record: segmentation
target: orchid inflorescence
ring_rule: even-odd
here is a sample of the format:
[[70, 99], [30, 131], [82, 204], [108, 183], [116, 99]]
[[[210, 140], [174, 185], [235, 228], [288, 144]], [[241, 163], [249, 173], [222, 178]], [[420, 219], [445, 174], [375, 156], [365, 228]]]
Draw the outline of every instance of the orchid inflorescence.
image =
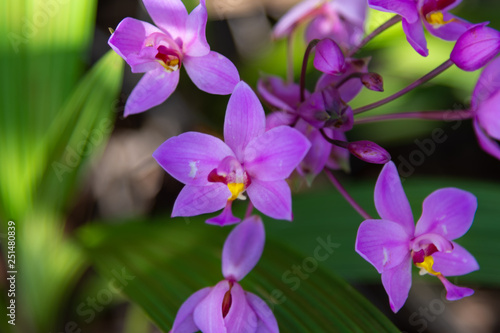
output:
[[[194, 293], [181, 307], [173, 324], [172, 333], [193, 332], [278, 332], [278, 325], [268, 305], [254, 294], [244, 291], [238, 283], [258, 263], [264, 247], [265, 235], [262, 219], [252, 213], [254, 208], [271, 218], [291, 221], [293, 217], [291, 190], [286, 180], [295, 174], [310, 183], [322, 170], [365, 220], [359, 226], [354, 249], [379, 272], [392, 309], [395, 313], [404, 305], [410, 289], [412, 264], [419, 268], [421, 273], [436, 276], [445, 286], [448, 300], [455, 300], [474, 294], [472, 289], [453, 285], [446, 277], [466, 274], [480, 268], [473, 255], [453, 241], [469, 231], [477, 208], [477, 200], [473, 194], [456, 188], [437, 189], [424, 200], [422, 215], [416, 224], [395, 165], [387, 151], [372, 141], [364, 140], [349, 142], [345, 136], [357, 123], [406, 118], [441, 119], [446, 116], [471, 119], [481, 148], [492, 156], [500, 157], [500, 80], [500, 57], [495, 58], [500, 49], [500, 33], [483, 23], [473, 24], [449, 13], [462, 0], [305, 0], [295, 6], [277, 22], [272, 33], [274, 39], [288, 38], [290, 44], [298, 26], [306, 24], [305, 39], [307, 44], [299, 83], [293, 82], [293, 69], [287, 79], [266, 75], [258, 81], [256, 89], [260, 97], [273, 111], [266, 116], [259, 98], [247, 83], [241, 81], [237, 69], [230, 60], [210, 49], [205, 34], [207, 11], [204, 0], [189, 14], [180, 0], [142, 0], [156, 26], [131, 18], [123, 19], [109, 39], [109, 44], [130, 66], [134, 73], [146, 73], [127, 99], [125, 116], [142, 112], [164, 102], [176, 88], [182, 66], [198, 88], [212, 94], [230, 95], [225, 115], [223, 140], [205, 133], [187, 132], [167, 140], [152, 154], [157, 162], [173, 177], [185, 185], [175, 201], [172, 216], [193, 216], [223, 210], [217, 216], [207, 219], [207, 223], [223, 226], [238, 223], [226, 240], [222, 254], [223, 281]], [[349, 104], [363, 88], [383, 92], [383, 81], [381, 75], [369, 71], [369, 58], [355, 58], [356, 53], [374, 37], [399, 22], [413, 50], [425, 57], [429, 54], [424, 29], [434, 36], [455, 43], [448, 61], [404, 89], [377, 102], [353, 110]], [[459, 113], [447, 111], [410, 112], [368, 117], [358, 122], [355, 116], [387, 103], [431, 79], [453, 65], [465, 71], [483, 70], [472, 96], [470, 109]], [[329, 170], [349, 170], [350, 154], [368, 163], [384, 164], [375, 187], [374, 201], [380, 219], [371, 218], [347, 193]], [[364, 28], [368, 7], [396, 15], [365, 38]], [[308, 61], [313, 54], [313, 66], [322, 73], [312, 92], [305, 88]], [[249, 205], [243, 221], [232, 213], [232, 202], [247, 199]]]

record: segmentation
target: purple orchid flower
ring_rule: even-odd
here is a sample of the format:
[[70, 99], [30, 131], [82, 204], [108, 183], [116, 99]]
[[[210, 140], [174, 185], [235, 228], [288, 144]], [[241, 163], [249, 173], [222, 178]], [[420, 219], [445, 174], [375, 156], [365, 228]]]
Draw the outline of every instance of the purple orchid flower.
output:
[[472, 24], [447, 12], [460, 4], [462, 0], [368, 0], [368, 3], [371, 8], [382, 11], [398, 14], [402, 16], [402, 25], [408, 41], [413, 48], [422, 56], [428, 56], [428, 50], [423, 27], [425, 27], [429, 33], [441, 39], [449, 41], [456, 41]]
[[164, 169], [175, 178], [186, 185], [180, 193], [174, 204], [172, 216], [192, 216], [216, 211], [224, 208], [223, 212], [217, 217], [209, 219], [207, 223], [223, 225], [240, 222], [232, 214], [231, 207], [233, 200], [246, 198], [242, 195], [246, 192], [255, 208], [272, 218], [288, 220], [292, 220], [290, 188], [285, 180], [305, 156], [310, 146], [309, 142], [299, 131], [282, 125], [265, 132], [265, 113], [256, 95], [248, 85], [242, 81], [236, 85], [227, 107], [224, 126], [224, 142], [210, 135], [193, 132], [187, 132], [166, 141], [152, 155]]
[[265, 239], [265, 232], [261, 218], [257, 216], [251, 216], [237, 225], [229, 235], [224, 245], [222, 259], [222, 270], [225, 279], [213, 287], [201, 289], [189, 297], [180, 308], [176, 316], [171, 333], [192, 333], [200, 330], [204, 333], [246, 332], [251, 333], [279, 333], [277, 322], [271, 310], [265, 302], [253, 293], [244, 291], [238, 282], [254, 268], [262, 255]]
[[491, 155], [500, 160], [500, 146], [496, 140], [500, 140], [500, 58], [497, 58], [485, 67], [479, 78], [472, 96], [471, 103], [472, 111], [474, 114], [473, 124], [478, 141], [482, 149]]
[[321, 39], [330, 38], [340, 45], [342, 49], [347, 50], [360, 42], [364, 34], [364, 26], [367, 10], [367, 5], [366, 0], [334, 0], [330, 1], [322, 0], [307, 0], [298, 4], [294, 7], [278, 21], [273, 30], [273, 38], [280, 39], [292, 34], [299, 24], [306, 21], [310, 21], [306, 30], [305, 35], [306, 42], [308, 43], [315, 39]]
[[[260, 79], [257, 85], [258, 92], [265, 101], [277, 110], [269, 115], [266, 120], [266, 128], [270, 129], [279, 126], [292, 126], [299, 131], [304, 134], [311, 143], [311, 148], [307, 154], [297, 167], [297, 172], [306, 179], [309, 183], [322, 171], [325, 166], [336, 170], [340, 169], [349, 170], [349, 151], [331, 144], [325, 140], [319, 130], [319, 125], [315, 127], [302, 118], [300, 111], [301, 107], [300, 94], [300, 86], [294, 83], [287, 83], [278, 77], [269, 76], [265, 78]], [[347, 141], [344, 132], [333, 128], [324, 128], [325, 133], [331, 138], [338, 140]], [[312, 94], [307, 91], [305, 91], [306, 102], [311, 98]]]
[[444, 277], [463, 275], [479, 269], [478, 263], [468, 251], [453, 241], [466, 233], [471, 226], [477, 206], [477, 199], [471, 193], [455, 188], [445, 188], [434, 191], [424, 200], [422, 215], [415, 226], [411, 209], [401, 184], [395, 164], [391, 161], [384, 166], [375, 186], [375, 206], [382, 220], [367, 220], [361, 223], [357, 235], [355, 249], [363, 258], [373, 265], [382, 276], [382, 282], [389, 298], [391, 308], [395, 313], [405, 304], [411, 285], [411, 263], [420, 268], [420, 275], [427, 274], [436, 276], [445, 286], [448, 300], [455, 300], [472, 295], [474, 291], [468, 288], [455, 286]]
[[225, 95], [230, 94], [240, 79], [237, 69], [232, 62], [217, 52], [211, 51], [206, 39], [205, 32], [207, 20], [207, 13], [205, 0], [201, 0], [199, 5], [188, 15], [187, 10], [181, 0], [143, 0], [145, 7], [157, 26], [131, 18], [126, 18], [122, 20], [108, 41], [109, 45], [130, 65], [133, 73], [146, 73], [134, 89], [126, 102], [124, 115], [136, 114], [147, 110], [164, 102], [173, 92], [176, 88], [179, 80], [179, 70], [183, 65], [194, 84], [200, 89], [208, 93]]

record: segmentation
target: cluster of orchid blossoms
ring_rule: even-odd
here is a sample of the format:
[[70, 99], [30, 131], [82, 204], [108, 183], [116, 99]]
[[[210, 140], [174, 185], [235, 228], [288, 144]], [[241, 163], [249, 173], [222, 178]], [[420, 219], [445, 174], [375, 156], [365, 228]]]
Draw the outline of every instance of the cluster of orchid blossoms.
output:
[[[264, 247], [264, 226], [259, 216], [252, 215], [254, 209], [274, 219], [292, 220], [292, 196], [287, 180], [290, 176], [302, 177], [310, 184], [321, 171], [365, 220], [359, 227], [355, 250], [381, 273], [383, 285], [387, 292], [392, 310], [396, 313], [406, 301], [411, 284], [411, 263], [420, 268], [420, 273], [436, 276], [445, 286], [450, 301], [474, 294], [472, 289], [452, 285], [445, 277], [466, 274], [479, 268], [473, 256], [453, 240], [465, 234], [471, 226], [477, 206], [476, 198], [470, 193], [454, 188], [439, 189], [424, 199], [422, 216], [416, 225], [395, 166], [387, 150], [368, 140], [349, 142], [345, 135], [356, 123], [401, 118], [442, 119], [471, 119], [480, 145], [486, 152], [500, 159], [500, 88], [500, 58], [495, 58], [500, 49], [500, 32], [488, 27], [486, 23], [473, 24], [449, 13], [461, 0], [309, 0], [299, 3], [278, 21], [272, 33], [274, 39], [288, 38], [290, 46], [298, 26], [305, 25], [306, 49], [299, 83], [293, 82], [292, 59], [288, 59], [289, 69], [288, 79], [267, 75], [257, 82], [258, 96], [240, 77], [234, 64], [222, 55], [211, 50], [205, 35], [207, 12], [204, 0], [189, 14], [181, 0], [142, 0], [156, 26], [131, 18], [124, 19], [112, 34], [108, 44], [130, 65], [133, 72], [145, 74], [126, 101], [125, 116], [142, 112], [164, 102], [176, 88], [182, 66], [197, 88], [212, 94], [231, 95], [226, 109], [223, 140], [208, 134], [189, 132], [170, 138], [155, 151], [153, 157], [170, 175], [185, 185], [175, 201], [172, 216], [192, 216], [223, 211], [205, 222], [223, 226], [239, 223], [227, 238], [222, 255], [223, 282], [195, 293], [180, 307], [171, 332], [279, 332], [276, 320], [266, 303], [253, 294], [244, 291], [238, 283], [258, 262]], [[348, 104], [364, 88], [383, 92], [383, 81], [381, 75], [369, 71], [369, 58], [355, 58], [356, 53], [373, 38], [400, 21], [410, 45], [422, 56], [428, 56], [424, 27], [431, 35], [456, 43], [448, 60], [404, 89], [375, 103], [353, 110]], [[431, 79], [453, 65], [469, 72], [485, 67], [473, 92], [470, 109], [465, 111], [421, 111], [366, 117], [358, 121], [355, 116], [389, 102]], [[385, 164], [375, 186], [375, 205], [381, 219], [373, 219], [347, 193], [330, 170], [348, 170], [350, 154], [368, 163]], [[368, 7], [396, 15], [366, 37], [364, 27]], [[322, 73], [312, 92], [305, 88], [307, 66], [312, 55], [314, 68]], [[248, 199], [248, 208], [243, 222], [232, 213], [232, 202]], [[261, 100], [269, 106], [273, 111], [266, 116]]]

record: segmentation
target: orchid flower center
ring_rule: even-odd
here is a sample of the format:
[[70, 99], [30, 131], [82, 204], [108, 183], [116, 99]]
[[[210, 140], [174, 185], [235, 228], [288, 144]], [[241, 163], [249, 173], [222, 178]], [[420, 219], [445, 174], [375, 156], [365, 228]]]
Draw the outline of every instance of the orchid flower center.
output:
[[172, 72], [177, 70], [180, 68], [181, 62], [177, 54], [173, 51], [168, 49], [164, 45], [160, 45], [157, 49], [158, 51], [157, 56], [156, 54], [155, 58], [168, 72]]
[[182, 62], [182, 52], [180, 47], [177, 42], [172, 39], [169, 35], [161, 33], [153, 33], [147, 37], [144, 43], [144, 48], [151, 48], [156, 49], [156, 54], [154, 55], [154, 59], [163, 66], [166, 71], [171, 72], [178, 70], [181, 66]]
[[424, 261], [419, 263], [415, 263], [415, 265], [421, 269], [419, 273], [421, 275], [430, 274], [436, 276], [440, 275], [441, 273], [433, 270], [434, 260], [432, 256], [425, 256]]
[[250, 178], [239, 162], [235, 157], [229, 156], [221, 161], [218, 167], [210, 172], [208, 176], [208, 182], [217, 182], [226, 184], [231, 194], [227, 201], [233, 201], [237, 199], [245, 200], [247, 198], [242, 194], [251, 183]]
[[444, 21], [443, 13], [440, 11], [435, 11], [437, 12], [432, 12], [427, 14], [425, 17], [428, 23], [432, 24], [433, 25], [444, 25], [446, 24], [454, 21], [454, 19], [451, 19], [447, 21]]

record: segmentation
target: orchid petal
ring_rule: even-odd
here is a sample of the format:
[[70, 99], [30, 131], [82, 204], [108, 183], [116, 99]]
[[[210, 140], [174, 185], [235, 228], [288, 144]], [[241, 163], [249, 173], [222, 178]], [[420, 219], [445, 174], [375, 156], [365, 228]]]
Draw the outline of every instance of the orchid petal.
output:
[[174, 321], [171, 333], [190, 333], [195, 332], [199, 330], [197, 326], [194, 321], [193, 314], [195, 309], [202, 300], [209, 294], [212, 289], [211, 287], [207, 287], [198, 291], [193, 294], [183, 303], [178, 311]]
[[311, 147], [306, 155], [302, 160], [296, 170], [303, 176], [311, 178], [319, 174], [325, 166], [332, 150], [332, 145], [324, 139], [320, 131], [314, 128], [304, 121], [300, 119], [295, 127], [296, 129], [305, 134], [307, 138], [311, 143]]
[[368, 6], [366, 0], [336, 0], [328, 3], [330, 7], [331, 6], [334, 10], [340, 14], [349, 21], [354, 23], [362, 27], [366, 18]]
[[[283, 111], [294, 113], [300, 103], [300, 86], [294, 83], [290, 83], [286, 82], [280, 77], [269, 76], [258, 80], [257, 89], [264, 101], [268, 103], [273, 107]], [[306, 99], [309, 94], [306, 90]]]
[[452, 240], [460, 237], [468, 231], [472, 224], [477, 207], [477, 200], [475, 196], [469, 192], [454, 188], [443, 188], [433, 192], [424, 200], [423, 205], [422, 215], [417, 223], [415, 231], [415, 236], [431, 233], [435, 233], [441, 235], [447, 239]]
[[254, 294], [246, 291], [246, 299], [249, 305], [255, 313], [258, 319], [258, 325], [256, 333], [279, 333], [278, 325], [275, 317], [273, 313], [265, 301], [260, 298]]
[[265, 232], [263, 222], [259, 216], [251, 216], [243, 221], [234, 228], [228, 236], [224, 244], [222, 255], [222, 269], [223, 275], [226, 279], [231, 280], [239, 281], [251, 271], [258, 262], [263, 252], [265, 240]]
[[415, 252], [417, 252], [428, 247], [430, 244], [434, 245], [437, 251], [449, 253], [453, 250], [453, 243], [449, 240], [441, 235], [437, 233], [425, 233], [421, 235], [414, 238], [411, 242], [411, 249]]
[[[323, 95], [324, 90], [320, 91], [316, 91], [310, 95], [308, 99], [299, 106], [298, 112], [302, 119], [306, 121], [311, 125], [318, 129], [323, 127], [323, 126], [329, 117], [328, 113], [326, 111], [327, 106], [325, 104], [324, 93]], [[332, 89], [331, 87], [327, 87], [327, 89]]]
[[427, 48], [427, 44], [422, 23], [419, 20], [413, 23], [409, 23], [407, 20], [403, 19], [402, 22], [403, 29], [406, 35], [408, 41], [413, 48], [422, 56], [427, 57], [429, 53]]
[[459, 5], [462, 1], [463, 0], [424, 0], [419, 2], [419, 8], [424, 16], [432, 12], [441, 11], [447, 11], [452, 9]]
[[298, 115], [280, 111], [276, 111], [266, 116], [266, 131], [267, 131], [276, 127], [281, 126], [289, 126], [296, 122], [298, 119]]
[[203, 56], [195, 57], [186, 56], [183, 63], [187, 73], [195, 85], [201, 90], [211, 94], [224, 95], [230, 94], [240, 80], [238, 71], [232, 62], [222, 55], [211, 50], [209, 53]]
[[201, 0], [199, 5], [190, 13], [187, 19], [186, 26], [186, 34], [183, 42], [184, 53], [188, 56], [195, 57], [204, 56], [210, 52], [210, 47], [206, 39], [206, 28], [207, 20], [208, 16], [206, 7], [205, 0]]
[[408, 235], [413, 235], [414, 231], [414, 221], [410, 205], [402, 186], [395, 164], [391, 161], [384, 166], [380, 174], [376, 183], [374, 200], [377, 211], [381, 218], [385, 220], [389, 220], [397, 223], [402, 226], [405, 231]]
[[389, 270], [399, 265], [407, 257], [410, 252], [409, 247], [410, 237], [400, 225], [394, 222], [385, 220], [365, 220], [359, 227], [356, 239], [355, 248], [356, 252], [375, 267], [379, 273]]
[[181, 0], [142, 0], [148, 13], [156, 25], [164, 31], [169, 33], [174, 40], [179, 37], [182, 39], [186, 31], [186, 22], [188, 15], [186, 8]]
[[473, 122], [474, 128], [478, 142], [482, 149], [489, 154], [496, 158], [500, 160], [500, 145], [494, 140], [486, 135], [475, 119]]
[[395, 313], [399, 311], [406, 301], [411, 287], [411, 266], [412, 268], [410, 253], [408, 253], [407, 257], [402, 260], [401, 264], [389, 270], [382, 272], [382, 283], [389, 297], [390, 306], [392, 311]]
[[209, 173], [216, 168], [223, 159], [228, 156], [234, 156], [233, 152], [224, 142], [217, 138], [207, 134], [192, 132], [187, 132], [178, 136], [170, 138], [161, 145], [152, 155], [156, 160], [172, 177], [185, 184], [201, 186], [210, 184], [208, 180]]
[[417, 8], [416, 1], [412, 0], [368, 0], [368, 5], [372, 8], [380, 11], [394, 13], [400, 15], [410, 23], [413, 23], [419, 20], [419, 13]]
[[495, 139], [500, 140], [500, 90], [498, 90], [495, 95], [492, 96], [480, 104], [477, 113], [477, 120], [481, 126], [485, 131], [488, 135]]
[[194, 216], [202, 214], [215, 212], [225, 207], [227, 201], [231, 196], [231, 192], [225, 184], [219, 183], [215, 183], [205, 186], [198, 186], [186, 185], [179, 194], [174, 204], [172, 213], [172, 217], [181, 216]]
[[286, 181], [280, 180], [267, 182], [256, 179], [252, 179], [252, 183], [247, 189], [248, 196], [255, 207], [257, 209], [266, 215], [275, 219], [292, 220], [291, 201], [291, 191]]
[[234, 216], [232, 212], [232, 201], [228, 200], [221, 214], [218, 215], [205, 221], [208, 224], [212, 224], [220, 226], [225, 226], [237, 223], [241, 221], [241, 219]]
[[295, 129], [285, 126], [279, 126], [268, 131], [251, 141], [246, 147], [244, 151], [243, 159], [246, 170], [252, 178], [256, 178], [265, 181], [273, 181], [288, 178], [292, 172], [302, 160], [305, 156], [311, 145], [305, 136]]
[[290, 9], [276, 24], [273, 29], [272, 36], [275, 39], [279, 39], [284, 37], [290, 34], [295, 28], [299, 24], [304, 21], [320, 9], [324, 3], [324, 0], [307, 0], [301, 2], [295, 6]]
[[438, 275], [438, 277], [441, 281], [446, 289], [447, 293], [446, 295], [446, 299], [450, 301], [458, 300], [468, 296], [470, 296], [474, 294], [474, 290], [470, 289], [471, 288], [461, 287], [457, 286], [448, 281], [443, 275]]
[[146, 72], [134, 89], [127, 100], [125, 107], [124, 116], [126, 117], [132, 114], [136, 114], [147, 110], [162, 103], [173, 93], [177, 86], [179, 79], [179, 71], [168, 72], [162, 67], [161, 67], [152, 71]]
[[464, 275], [479, 269], [479, 265], [473, 255], [468, 252], [468, 251], [458, 244], [452, 241], [453, 245], [453, 251], [449, 253], [436, 252], [432, 255], [434, 262], [433, 269], [437, 272], [439, 272], [445, 276], [455, 276]]
[[254, 312], [248, 304], [246, 300], [245, 293], [241, 286], [235, 282], [231, 290], [231, 306], [227, 314], [224, 319], [225, 325], [228, 333], [233, 332], [255, 332], [257, 325], [257, 318]]
[[[149, 23], [131, 18], [124, 18], [119, 24], [109, 39], [108, 43], [112, 49], [122, 57], [131, 66], [135, 65], [130, 57], [139, 53], [143, 47], [146, 37], [154, 33], [163, 33], [161, 30]], [[154, 61], [152, 58], [148, 61]]]
[[232, 148], [238, 160], [242, 161], [244, 150], [250, 141], [264, 133], [265, 129], [265, 115], [264, 110], [258, 98], [253, 91], [245, 82], [241, 81], [236, 86], [229, 100], [225, 116], [224, 131], [225, 142]]
[[225, 333], [229, 332], [226, 327], [222, 311], [222, 305], [224, 297], [229, 288], [229, 282], [224, 280], [213, 287], [209, 294], [203, 299], [195, 309], [193, 315], [194, 321], [199, 330], [205, 333]]
[[313, 63], [316, 69], [327, 74], [334, 75], [338, 74], [344, 70], [345, 62], [344, 56], [342, 51], [338, 45], [332, 39], [326, 38], [318, 42], [316, 46], [316, 52]]
[[497, 93], [500, 89], [500, 57], [497, 57], [486, 66], [482, 72], [478, 80], [473, 93], [471, 101], [471, 105], [474, 110], [477, 110], [481, 103], [487, 100]]
[[474, 71], [484, 66], [497, 55], [500, 50], [500, 32], [494, 29], [485, 26], [485, 24], [477, 24], [465, 32], [457, 41], [450, 55], [450, 60], [461, 69], [467, 71]]

